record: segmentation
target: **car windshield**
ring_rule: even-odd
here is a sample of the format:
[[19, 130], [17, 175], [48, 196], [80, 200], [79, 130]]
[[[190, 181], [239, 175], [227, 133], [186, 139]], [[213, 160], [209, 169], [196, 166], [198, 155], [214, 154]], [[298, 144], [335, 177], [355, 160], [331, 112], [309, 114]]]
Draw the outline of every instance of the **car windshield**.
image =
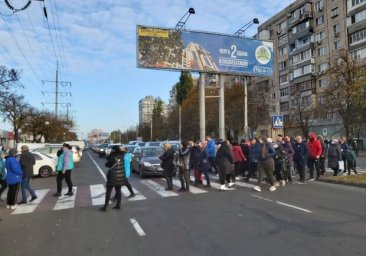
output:
[[159, 142], [149, 142], [150, 147], [151, 146], [155, 146], [159, 147], [161, 143]]
[[156, 157], [161, 155], [163, 151], [161, 148], [143, 148], [142, 150], [142, 154], [140, 154], [144, 157], [152, 157], [156, 156]]

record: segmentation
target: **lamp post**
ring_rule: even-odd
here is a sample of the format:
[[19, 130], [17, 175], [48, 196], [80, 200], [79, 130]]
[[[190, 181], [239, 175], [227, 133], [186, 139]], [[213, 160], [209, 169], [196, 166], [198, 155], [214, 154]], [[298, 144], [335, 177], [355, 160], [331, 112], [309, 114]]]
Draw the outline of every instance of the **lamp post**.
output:
[[[244, 112], [244, 128], [243, 126], [244, 132], [244, 136], [247, 137], [248, 133], [248, 107], [247, 88], [247, 78], [248, 77], [244, 76]], [[245, 37], [245, 31], [254, 24], [259, 24], [259, 22], [258, 18], [253, 18], [253, 20], [252, 20], [243, 26], [234, 33], [235, 36], [240, 37]]]
[[[183, 29], [191, 14], [195, 14], [195, 12], [194, 8], [190, 7], [188, 10], [181, 19], [180, 19], [176, 25], [175, 29], [178, 30], [178, 31]], [[178, 107], [179, 113], [179, 140], [181, 140], [181, 132], [182, 128], [181, 117], [181, 106], [180, 103]], [[151, 126], [152, 128], [152, 124], [151, 122]]]

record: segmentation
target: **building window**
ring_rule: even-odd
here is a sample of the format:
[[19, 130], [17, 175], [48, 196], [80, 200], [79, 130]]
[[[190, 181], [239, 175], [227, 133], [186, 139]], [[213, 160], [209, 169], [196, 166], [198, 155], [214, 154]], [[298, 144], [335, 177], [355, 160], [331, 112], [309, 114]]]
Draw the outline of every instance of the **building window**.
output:
[[294, 78], [296, 78], [300, 76], [308, 74], [313, 72], [313, 65], [306, 65], [308, 66], [304, 66], [294, 70]]
[[298, 54], [293, 56], [292, 60], [293, 64], [295, 64], [302, 61], [310, 59], [312, 56], [312, 50], [310, 49], [307, 50], [302, 52]]
[[325, 47], [322, 47], [317, 49], [318, 56], [322, 56], [325, 55]]
[[287, 47], [283, 47], [285, 48], [279, 49], [279, 56], [281, 57], [285, 55], [287, 55]]
[[334, 48], [335, 50], [339, 50], [341, 48], [341, 44], [340, 40], [338, 40], [334, 42]]
[[364, 47], [364, 48], [356, 50], [352, 52], [353, 58], [356, 60], [365, 59], [366, 57], [366, 47]]
[[335, 37], [340, 31], [340, 27], [339, 23], [338, 23], [333, 26], [333, 30]]
[[281, 36], [278, 38], [278, 45], [280, 46], [286, 43], [287, 43], [288, 39], [287, 41], [287, 35], [286, 34]]
[[288, 75], [286, 74], [287, 75], [283, 75], [279, 77], [279, 81], [281, 85], [282, 84], [288, 82]]
[[359, 4], [365, 1], [366, 1], [366, 0], [352, 0], [352, 7], [354, 7], [354, 6]]
[[318, 83], [319, 88], [323, 88], [328, 86], [329, 81], [326, 79], [320, 79], [319, 78]]
[[325, 72], [328, 68], [328, 63], [322, 63], [318, 65], [319, 72]]
[[332, 18], [338, 16], [339, 14], [339, 10], [337, 6], [336, 9], [335, 7], [332, 11], [331, 9], [331, 16]]
[[317, 18], [316, 19], [316, 26], [318, 26], [324, 23], [324, 16], [322, 16], [324, 15], [320, 16]]
[[288, 111], [289, 109], [289, 102], [281, 102], [280, 105], [280, 109], [281, 113], [283, 111]]
[[278, 28], [279, 32], [283, 32], [285, 30], [287, 26], [287, 21], [284, 21], [278, 25]]
[[325, 36], [325, 31], [321, 31], [317, 33], [316, 34], [316, 40], [317, 42], [322, 40]]
[[319, 12], [323, 10], [324, 8], [324, 0], [321, 0], [316, 3], [315, 4], [315, 10]]
[[279, 65], [279, 69], [280, 71], [286, 69], [287, 67], [287, 61], [282, 61], [284, 62], [280, 62]]
[[347, 25], [349, 26], [353, 24], [357, 23], [366, 19], [366, 9], [364, 10], [359, 12], [354, 15], [353, 15], [347, 19]]
[[288, 88], [283, 88], [285, 89], [281, 89], [280, 92], [280, 97], [288, 96], [289, 95], [289, 91]]
[[366, 41], [366, 28], [365, 28], [363, 29], [362, 29], [350, 35], [349, 39], [350, 43], [350, 44], [360, 41]]

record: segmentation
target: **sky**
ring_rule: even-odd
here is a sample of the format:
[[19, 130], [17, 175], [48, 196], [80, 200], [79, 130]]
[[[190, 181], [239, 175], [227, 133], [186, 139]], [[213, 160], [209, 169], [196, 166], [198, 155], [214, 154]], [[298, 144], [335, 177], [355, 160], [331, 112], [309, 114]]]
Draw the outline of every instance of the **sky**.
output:
[[[289, 0], [248, 0], [244, 1], [232, 0], [139, 0], [141, 1], [129, 0], [118, 1], [114, 0], [64, 1], [49, 0], [39, 1], [33, 0], [26, 9], [13, 13], [4, 0], [0, 0], [0, 65], [22, 71], [20, 82], [24, 85], [24, 89], [17, 89], [19, 93], [25, 95], [26, 101], [36, 108], [54, 111], [56, 70], [58, 65], [59, 94], [58, 105], [59, 113], [73, 117], [77, 125], [75, 131], [80, 138], [85, 137], [93, 129], [101, 129], [107, 133], [118, 129], [123, 131], [138, 124], [138, 101], [148, 95], [160, 98], [168, 104], [169, 93], [175, 83], [179, 81], [179, 72], [136, 68], [136, 25], [143, 25], [173, 28], [191, 6], [197, 12], [189, 17], [184, 29], [232, 34], [256, 17], [261, 24], [293, 2]], [[16, 9], [22, 9], [29, 0], [7, 0]], [[257, 25], [253, 24], [246, 32], [246, 37], [256, 34]], [[1, 122], [0, 129], [11, 129], [9, 124]], [[43, 6], [47, 11], [47, 20], [44, 15]]]

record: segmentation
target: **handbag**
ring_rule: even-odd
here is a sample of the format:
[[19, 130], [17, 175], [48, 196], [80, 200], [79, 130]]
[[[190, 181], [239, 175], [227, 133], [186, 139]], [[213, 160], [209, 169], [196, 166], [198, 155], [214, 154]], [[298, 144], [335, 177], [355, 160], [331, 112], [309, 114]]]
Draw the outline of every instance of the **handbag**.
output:
[[338, 161], [339, 170], [344, 170], [345, 169], [344, 166], [344, 161]]

